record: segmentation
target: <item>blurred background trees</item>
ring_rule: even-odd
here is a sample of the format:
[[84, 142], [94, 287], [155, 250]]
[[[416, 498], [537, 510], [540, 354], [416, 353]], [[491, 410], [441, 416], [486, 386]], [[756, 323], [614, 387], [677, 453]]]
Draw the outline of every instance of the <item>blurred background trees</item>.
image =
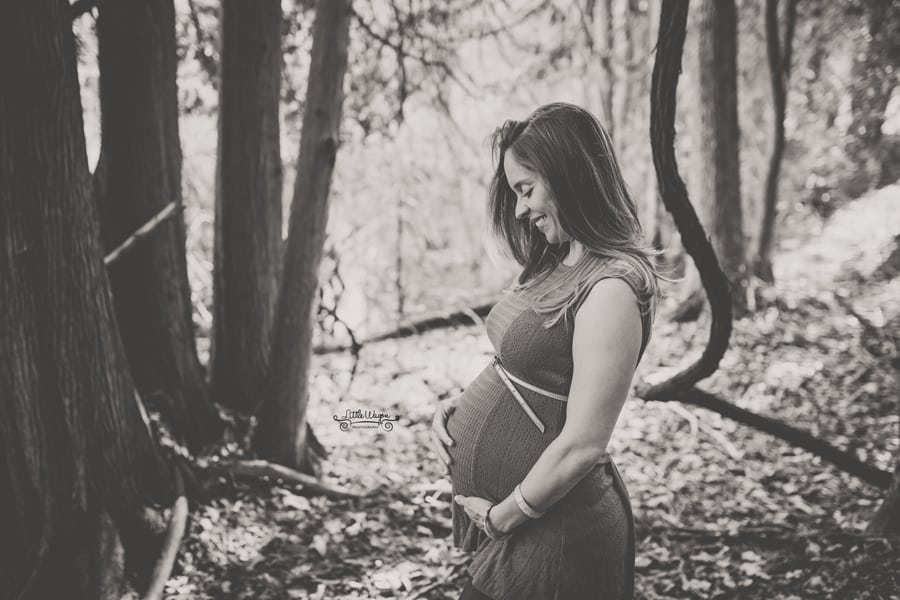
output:
[[[583, 103], [610, 124], [633, 192], [640, 205], [648, 237], [667, 247], [674, 263], [683, 253], [656, 195], [648, 140], [649, 82], [659, 1], [600, 0], [588, 2], [532, 2], [499, 7], [476, 6], [469, 2], [395, 4], [385, 1], [354, 6], [342, 138], [347, 160], [337, 161], [329, 228], [323, 278], [331, 278], [329, 254], [344, 258], [340, 275], [345, 288], [325, 285], [325, 302], [339, 305], [338, 313], [361, 337], [394, 325], [397, 319], [464, 300], [472, 289], [489, 289], [494, 278], [506, 268], [484, 260], [483, 223], [483, 186], [489, 172], [484, 141], [491, 128], [503, 118], [526, 115], [536, 104], [555, 97]], [[787, 83], [785, 172], [779, 183], [782, 210], [778, 221], [790, 221], [810, 209], [825, 214], [854, 191], [859, 174], [845, 165], [854, 138], [850, 124], [864, 112], [851, 99], [868, 95], [880, 98], [872, 110], [888, 121], [893, 113], [891, 79], [883, 76], [894, 55], [883, 45], [865, 43], [878, 2], [861, 1], [799, 6], [792, 61], [796, 80]], [[215, 136], [209, 135], [209, 122], [218, 114], [219, 48], [218, 3], [208, 0], [178, 3], [179, 86], [189, 241], [188, 261], [201, 334], [212, 324], [212, 278], [203, 275], [212, 261]], [[741, 200], [746, 254], [757, 245], [774, 123], [763, 5], [737, 2], [737, 66]], [[281, 122], [284, 206], [289, 205], [305, 92], [313, 8], [310, 2], [284, 2], [282, 31], [283, 71]], [[685, 165], [694, 165], [694, 130], [688, 124], [697, 94], [689, 69], [679, 86], [679, 151]], [[865, 78], [852, 76], [852, 70], [861, 68], [853, 47], [868, 48], [883, 60]], [[896, 133], [890, 122], [883, 136], [885, 170], [891, 173]], [[92, 55], [87, 49], [80, 54], [86, 96], [90, 95]], [[89, 36], [93, 20], [84, 16], [75, 26]], [[209, 335], [200, 336], [201, 357], [207, 358]], [[332, 331], [346, 341], [342, 326], [324, 328], [317, 335]], [[885, 8], [884, 31], [897, 20]], [[691, 28], [688, 44], [699, 34]], [[98, 150], [89, 138], [89, 153]]]

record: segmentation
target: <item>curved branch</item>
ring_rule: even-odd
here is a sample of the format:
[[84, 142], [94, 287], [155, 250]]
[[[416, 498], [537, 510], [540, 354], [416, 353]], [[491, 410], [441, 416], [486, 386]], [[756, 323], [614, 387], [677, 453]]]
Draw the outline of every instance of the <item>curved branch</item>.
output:
[[720, 268], [713, 249], [688, 198], [686, 187], [678, 172], [674, 149], [675, 123], [675, 95], [681, 64], [686, 27], [688, 1], [665, 0], [662, 5], [656, 58], [653, 69], [651, 91], [651, 139], [654, 164], [659, 182], [659, 190], [666, 208], [672, 215], [686, 250], [697, 266], [711, 305], [712, 319], [709, 341], [699, 360], [670, 379], [650, 388], [643, 396], [647, 399], [664, 399], [692, 386], [715, 371], [728, 345], [732, 318], [729, 282]]

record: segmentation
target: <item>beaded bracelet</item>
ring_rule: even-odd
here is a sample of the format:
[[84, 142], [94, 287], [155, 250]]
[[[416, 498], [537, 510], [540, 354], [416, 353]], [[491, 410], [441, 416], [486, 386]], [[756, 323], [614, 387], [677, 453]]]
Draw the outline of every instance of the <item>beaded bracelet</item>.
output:
[[502, 534], [490, 523], [490, 511], [497, 504], [490, 506], [486, 513], [483, 524], [483, 530], [488, 537], [494, 540], [498, 540], [506, 538], [513, 532], [510, 531]]
[[534, 509], [525, 501], [520, 488], [521, 484], [518, 484], [514, 490], [515, 501], [522, 512], [532, 519], [536, 519], [542, 517], [547, 511], [539, 512]]

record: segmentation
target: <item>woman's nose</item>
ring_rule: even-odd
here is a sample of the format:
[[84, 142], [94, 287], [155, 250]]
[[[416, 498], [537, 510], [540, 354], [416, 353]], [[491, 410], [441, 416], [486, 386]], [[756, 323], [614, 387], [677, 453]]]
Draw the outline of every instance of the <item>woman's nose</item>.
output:
[[522, 219], [528, 213], [528, 208], [521, 196], [517, 198], [515, 213], [515, 217], [518, 219]]

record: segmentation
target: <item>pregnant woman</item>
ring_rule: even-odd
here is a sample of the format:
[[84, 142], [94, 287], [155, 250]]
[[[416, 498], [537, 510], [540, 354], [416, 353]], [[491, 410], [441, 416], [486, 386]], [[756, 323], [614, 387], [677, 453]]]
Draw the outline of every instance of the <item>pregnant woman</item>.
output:
[[508, 121], [493, 134], [493, 145], [497, 166], [489, 195], [493, 228], [523, 269], [517, 281], [486, 317], [487, 333], [496, 355], [461, 395], [442, 401], [432, 420], [435, 451], [448, 468], [453, 490], [453, 541], [456, 546], [475, 553], [468, 571], [471, 577], [459, 599], [526, 600], [631, 599], [634, 585], [634, 525], [628, 492], [606, 448], [648, 340], [659, 292], [653, 252], [644, 243], [634, 204], [625, 185], [607, 133], [589, 112], [570, 104], [556, 103], [540, 107], [525, 121]]

